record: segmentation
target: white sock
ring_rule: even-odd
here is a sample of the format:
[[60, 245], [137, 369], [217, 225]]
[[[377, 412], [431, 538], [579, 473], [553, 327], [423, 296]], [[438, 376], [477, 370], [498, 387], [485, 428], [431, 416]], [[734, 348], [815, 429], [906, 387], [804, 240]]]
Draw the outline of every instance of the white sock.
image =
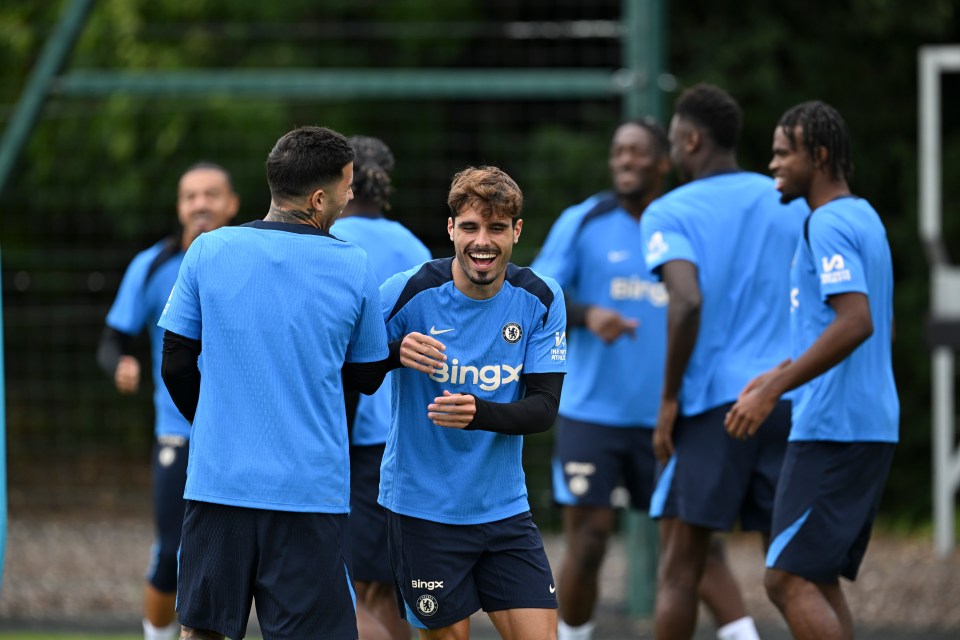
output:
[[595, 624], [591, 621], [579, 626], [573, 627], [568, 625], [561, 619], [558, 624], [558, 640], [591, 640]]
[[761, 640], [753, 620], [751, 616], [746, 616], [720, 627], [717, 631], [717, 638], [720, 640]]
[[159, 628], [151, 624], [148, 620], [144, 619], [143, 622], [144, 636], [144, 640], [173, 640], [179, 636], [180, 628], [180, 624], [176, 621], [165, 627]]

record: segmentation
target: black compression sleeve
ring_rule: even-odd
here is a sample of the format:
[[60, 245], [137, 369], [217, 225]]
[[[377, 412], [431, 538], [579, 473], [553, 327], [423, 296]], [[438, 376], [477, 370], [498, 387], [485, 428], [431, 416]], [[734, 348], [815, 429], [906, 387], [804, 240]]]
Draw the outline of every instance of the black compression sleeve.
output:
[[567, 327], [578, 327], [586, 325], [586, 316], [590, 305], [577, 302], [565, 293], [565, 303], [567, 319]]
[[105, 327], [98, 345], [96, 357], [100, 368], [113, 380], [121, 356], [131, 353], [129, 348], [132, 336], [109, 327]]
[[387, 358], [380, 361], [364, 363], [345, 363], [342, 369], [342, 377], [345, 390], [350, 391], [358, 391], [366, 395], [371, 395], [379, 388], [388, 372], [401, 366], [399, 353], [401, 341], [397, 340], [389, 344], [389, 354]]
[[541, 374], [526, 374], [522, 375], [526, 388], [525, 398], [509, 403], [498, 403], [475, 398], [476, 406], [476, 414], [466, 430], [482, 430], [511, 435], [524, 435], [542, 432], [548, 430], [556, 420], [564, 373], [545, 373]]
[[192, 424], [199, 399], [201, 376], [198, 367], [198, 358], [202, 349], [201, 341], [190, 339], [170, 331], [165, 331], [163, 335], [161, 376], [175, 405], [183, 416]]

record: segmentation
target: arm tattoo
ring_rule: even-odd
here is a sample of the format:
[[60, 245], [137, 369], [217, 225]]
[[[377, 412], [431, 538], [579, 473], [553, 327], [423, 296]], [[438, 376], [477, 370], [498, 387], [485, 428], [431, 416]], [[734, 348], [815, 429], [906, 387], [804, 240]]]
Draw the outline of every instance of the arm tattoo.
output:
[[315, 215], [306, 211], [295, 209], [283, 209], [271, 204], [269, 211], [265, 219], [267, 221], [289, 223], [299, 223], [297, 224], [309, 223]]
[[225, 640], [225, 636], [211, 631], [193, 629], [182, 625], [181, 630], [180, 640]]

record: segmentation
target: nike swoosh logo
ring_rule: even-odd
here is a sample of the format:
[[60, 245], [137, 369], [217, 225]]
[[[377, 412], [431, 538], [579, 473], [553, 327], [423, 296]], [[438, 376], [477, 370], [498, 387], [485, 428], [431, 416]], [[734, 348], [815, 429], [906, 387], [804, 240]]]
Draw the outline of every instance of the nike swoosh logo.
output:
[[433, 325], [428, 332], [432, 335], [437, 335], [452, 331], [455, 329], [449, 329], [437, 330]]
[[557, 588], [553, 585], [550, 585], [549, 590], [549, 591], [551, 594], [555, 593], [556, 589]]

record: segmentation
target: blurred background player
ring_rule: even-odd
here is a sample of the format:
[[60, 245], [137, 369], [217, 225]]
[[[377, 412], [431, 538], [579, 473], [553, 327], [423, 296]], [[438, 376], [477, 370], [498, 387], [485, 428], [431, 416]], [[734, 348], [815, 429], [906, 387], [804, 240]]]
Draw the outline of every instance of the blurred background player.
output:
[[388, 349], [376, 277], [364, 250], [330, 236], [329, 229], [352, 196], [354, 150], [343, 136], [325, 127], [301, 127], [280, 137], [265, 162], [272, 203], [265, 219], [204, 234], [188, 250], [159, 324], [164, 327], [162, 377], [177, 407], [193, 423], [178, 571], [177, 609], [184, 638], [243, 638], [254, 598], [263, 638], [326, 638], [342, 640], [357, 638], [355, 602], [349, 570], [349, 449], [343, 400], [344, 380], [367, 394], [376, 390], [384, 376], [368, 373], [386, 363]]
[[421, 638], [463, 640], [470, 637], [470, 616], [482, 607], [505, 640], [555, 640], [557, 627], [555, 585], [540, 533], [531, 517], [522, 462], [523, 434], [547, 431], [555, 421], [566, 363], [562, 336], [566, 323], [562, 290], [554, 281], [508, 262], [521, 232], [522, 193], [513, 179], [497, 167], [469, 167], [454, 176], [448, 196], [450, 215], [446, 226], [456, 254], [393, 276], [380, 288], [389, 337], [401, 342], [400, 363], [407, 367], [394, 373], [394, 413], [383, 462], [379, 502], [386, 508], [390, 559], [409, 623], [419, 628]]
[[753, 436], [784, 392], [797, 387], [790, 437], [774, 508], [773, 539], [767, 556], [765, 580], [768, 595], [784, 616], [794, 637], [803, 640], [845, 640], [854, 638], [853, 620], [838, 578], [855, 579], [866, 549], [898, 440], [899, 402], [892, 369], [893, 311], [893, 273], [890, 249], [882, 219], [868, 202], [852, 194], [848, 182], [853, 172], [848, 127], [835, 108], [817, 100], [798, 105], [784, 113], [775, 129], [770, 167], [784, 203], [803, 197], [811, 210], [796, 250], [791, 281], [793, 358], [750, 382], [726, 419], [728, 431], [736, 437]]
[[[381, 463], [391, 419], [391, 397], [392, 373], [388, 373], [379, 390], [371, 396], [348, 392], [346, 400], [350, 441], [351, 512], [349, 522], [353, 562], [353, 575], [358, 604], [375, 616], [395, 640], [410, 638], [410, 626], [399, 616], [395, 586], [387, 552], [385, 511], [377, 502]], [[390, 176], [396, 162], [390, 148], [379, 138], [353, 135], [349, 140], [355, 152], [353, 187], [354, 196], [330, 231], [334, 236], [353, 243], [366, 250], [379, 282], [431, 259], [431, 253], [418, 238], [400, 223], [384, 216], [390, 209], [389, 199], [393, 189]], [[367, 622], [361, 616], [358, 621], [361, 638], [369, 637]]]
[[[677, 100], [669, 131], [671, 158], [685, 184], [650, 204], [640, 222], [647, 265], [668, 286], [666, 368], [654, 436], [655, 455], [666, 466], [658, 477], [649, 512], [661, 520], [661, 542], [654, 624], [657, 640], [690, 639], [695, 631], [698, 608], [697, 588], [703, 575], [713, 531], [730, 531], [739, 521], [740, 529], [769, 535], [776, 487], [790, 423], [790, 402], [779, 402], [761, 436], [745, 442], [730, 437], [724, 429], [723, 418], [748, 380], [780, 362], [789, 354], [789, 265], [808, 210], [801, 202], [785, 207], [780, 203], [769, 177], [739, 169], [735, 150], [742, 126], [742, 110], [730, 95], [715, 85], [699, 84], [683, 92]], [[757, 638], [753, 622], [749, 617], [718, 631], [737, 638]]]
[[201, 233], [216, 229], [229, 223], [238, 212], [239, 200], [234, 191], [229, 173], [220, 165], [205, 162], [192, 165], [180, 178], [177, 197], [177, 212], [181, 229], [179, 234], [165, 239], [137, 255], [126, 270], [116, 298], [106, 318], [106, 327], [96, 355], [101, 368], [110, 376], [121, 393], [134, 393], [140, 388], [141, 364], [131, 352], [132, 339], [147, 328], [151, 349], [151, 368], [154, 385], [155, 437], [152, 460], [156, 540], [153, 546], [144, 592], [144, 635], [146, 640], [165, 640], [180, 635], [175, 616], [175, 600], [178, 550], [184, 509], [183, 493], [185, 485], [190, 425], [178, 411], [160, 377], [162, 338], [163, 331], [156, 323], [168, 299], [186, 250]]
[[[659, 405], [665, 351], [667, 294], [665, 286], [649, 272], [644, 261], [639, 222], [647, 206], [663, 193], [670, 168], [669, 145], [665, 129], [651, 118], [623, 122], [614, 132], [608, 161], [614, 191], [597, 194], [563, 212], [552, 229], [532, 268], [537, 272], [555, 278], [564, 290], [567, 312], [569, 362], [555, 435], [553, 482], [555, 501], [562, 506], [567, 546], [558, 581], [559, 640], [590, 640], [594, 626], [592, 619], [598, 595], [598, 575], [615, 522], [613, 494], [619, 485], [628, 489], [631, 508], [647, 511], [656, 468], [651, 439]], [[746, 616], [739, 588], [726, 565], [720, 541], [716, 541], [707, 562], [700, 593], [720, 628]]]

